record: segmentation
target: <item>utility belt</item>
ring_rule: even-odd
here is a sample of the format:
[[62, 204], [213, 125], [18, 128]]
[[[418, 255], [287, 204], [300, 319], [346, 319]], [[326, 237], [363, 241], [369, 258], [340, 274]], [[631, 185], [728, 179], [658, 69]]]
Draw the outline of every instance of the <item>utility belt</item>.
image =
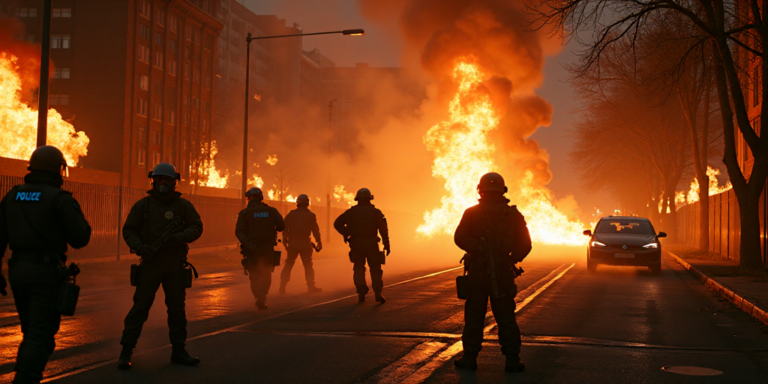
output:
[[31, 261], [41, 263], [53, 263], [57, 264], [61, 263], [65, 263], [67, 259], [67, 255], [63, 253], [51, 251], [39, 251], [12, 251], [12, 258], [19, 260]]
[[76, 309], [79, 296], [80, 288], [76, 283], [76, 276], [80, 273], [80, 269], [75, 262], [66, 267], [66, 262], [67, 258], [66, 254], [52, 251], [14, 251], [12, 254], [12, 260], [22, 260], [36, 262], [34, 263], [49, 264], [58, 267], [55, 280], [58, 285], [55, 301], [52, 304], [55, 311], [62, 315], [73, 316]]

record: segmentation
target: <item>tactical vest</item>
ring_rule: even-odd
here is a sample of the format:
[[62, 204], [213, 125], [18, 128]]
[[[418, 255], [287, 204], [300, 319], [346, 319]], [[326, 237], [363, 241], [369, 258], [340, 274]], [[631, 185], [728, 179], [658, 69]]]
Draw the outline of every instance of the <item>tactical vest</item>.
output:
[[[159, 238], [162, 232], [171, 222], [175, 221], [181, 226], [176, 232], [183, 231], [186, 227], [185, 219], [186, 220], [184, 207], [180, 197], [175, 199], [172, 205], [165, 206], [159, 211], [155, 211], [156, 207], [151, 207], [151, 196], [146, 196], [138, 203], [142, 205], [142, 224], [140, 232], [140, 236], [143, 242], [150, 244]], [[189, 250], [186, 244], [177, 248], [167, 251], [185, 253]]]
[[48, 252], [64, 254], [67, 250], [67, 240], [64, 225], [57, 216], [56, 207], [64, 196], [71, 193], [52, 186], [41, 184], [22, 184], [11, 189], [5, 199], [6, 205], [6, 221], [10, 249], [15, 252]]
[[277, 210], [265, 204], [249, 204], [245, 209], [246, 232], [248, 239], [256, 244], [263, 244], [276, 245], [277, 233], [275, 226], [276, 221], [273, 215], [277, 214]]
[[347, 224], [348, 233], [353, 241], [370, 241], [379, 242], [377, 221], [379, 213], [377, 208], [372, 205], [357, 205], [349, 208], [349, 216]]

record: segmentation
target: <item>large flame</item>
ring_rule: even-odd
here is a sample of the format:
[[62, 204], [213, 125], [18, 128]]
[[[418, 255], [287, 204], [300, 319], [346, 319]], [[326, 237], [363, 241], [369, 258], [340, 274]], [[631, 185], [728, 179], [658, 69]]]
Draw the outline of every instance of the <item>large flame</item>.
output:
[[[226, 188], [229, 176], [227, 171], [222, 172], [216, 169], [215, 158], [218, 152], [216, 141], [214, 139], [210, 144], [210, 150], [206, 151], [206, 145], [201, 148], [203, 159], [199, 164], [198, 168], [199, 186], [218, 188]], [[196, 184], [193, 179], [190, 184]]]
[[[708, 193], [709, 196], [716, 195], [732, 189], [732, 185], [730, 181], [727, 181], [725, 185], [720, 186], [717, 178], [720, 174], [720, 170], [707, 165], [706, 174], [709, 180]], [[699, 201], [699, 193], [700, 187], [697, 179], [694, 177], [690, 185], [690, 189], [687, 193], [684, 191], [678, 191], [675, 195], [675, 201], [677, 206], [682, 206]]]
[[333, 195], [337, 202], [343, 201], [350, 206], [354, 204], [354, 199], [355, 195], [354, 193], [345, 191], [345, 187], [342, 185], [335, 185]]
[[[494, 109], [490, 96], [485, 92], [479, 92], [478, 88], [486, 78], [480, 67], [470, 58], [458, 61], [453, 73], [453, 78], [458, 84], [458, 91], [449, 104], [450, 119], [437, 124], [428, 130], [424, 138], [427, 148], [435, 154], [432, 170], [432, 176], [446, 180], [444, 186], [448, 194], [441, 199], [442, 206], [424, 214], [424, 222], [416, 229], [419, 234], [428, 236], [453, 233], [465, 209], [477, 203], [476, 183], [483, 174], [497, 170], [494, 158], [495, 146], [488, 141], [488, 133], [498, 127], [500, 118]], [[524, 179], [519, 182], [520, 187], [517, 204], [520, 210], [526, 217], [532, 238], [535, 242], [551, 244], [583, 245], [586, 240], [581, 233], [585, 227], [579, 222], [570, 220], [552, 204], [551, 192], [544, 188], [533, 185], [533, 173], [526, 172]]]
[[[18, 72], [18, 57], [0, 51], [0, 157], [27, 160], [36, 148], [38, 112], [21, 101], [20, 96], [22, 82]], [[47, 119], [47, 144], [55, 146], [61, 150], [69, 166], [76, 166], [80, 158], [86, 156], [89, 139], [84, 132], [76, 132], [72, 124], [62, 119], [61, 115], [55, 109], [49, 109]]]

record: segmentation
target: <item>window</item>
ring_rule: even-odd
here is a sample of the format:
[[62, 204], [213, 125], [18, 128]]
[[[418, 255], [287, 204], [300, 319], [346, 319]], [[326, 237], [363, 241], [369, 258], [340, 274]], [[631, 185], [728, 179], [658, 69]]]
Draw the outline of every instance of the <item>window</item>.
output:
[[199, 82], [200, 80], [200, 71], [198, 68], [194, 68], [193, 73], [193, 81], [195, 82]]
[[[162, 120], [162, 115], [163, 106], [160, 104], [154, 104], [153, 107], [153, 116], [152, 114], [153, 119], [158, 121]], [[153, 140], [154, 142], [154, 137]]]
[[70, 35], [66, 35], [52, 34], [51, 37], [51, 49], [70, 49]]
[[162, 52], [157, 52], [157, 50], [154, 56], [154, 66], [157, 68], [162, 70], [164, 65], [164, 60], [163, 56], [164, 56]]
[[184, 66], [184, 78], [185, 80], [189, 80], [190, 78], [190, 65], [188, 61]]
[[189, 123], [189, 113], [185, 113], [183, 116], [183, 120], [182, 122], [184, 126], [187, 126]]
[[151, 38], [150, 37], [150, 27], [147, 25], [139, 23], [139, 34], [142, 38], [147, 39]]
[[198, 117], [196, 116], [192, 116], [192, 127], [193, 129], [197, 129], [198, 127]]
[[208, 115], [212, 114], [211, 113], [211, 103], [210, 101], [206, 101], [204, 105], [204, 113]]
[[194, 39], [193, 41], [198, 45], [200, 45], [200, 32], [198, 31], [194, 31]]
[[603, 220], [598, 223], [595, 233], [631, 234], [647, 235], [654, 234], [653, 229], [648, 221], [642, 220], [627, 219], [623, 220]]
[[205, 89], [211, 89], [211, 76], [207, 74], [204, 77], [204, 83]]
[[37, 9], [35, 8], [18, 8], [16, 11], [16, 16], [19, 17], [25, 18], [30, 17], [28, 18], [33, 18], [37, 17]]
[[148, 19], [150, 18], [151, 12], [151, 6], [149, 1], [147, 0], [141, 0], [140, 9], [140, 15]]
[[138, 59], [143, 62], [148, 63], [149, 63], [150, 57], [150, 51], [148, 47], [142, 44], [139, 44], [139, 50]]
[[171, 75], [176, 76], [177, 72], [177, 63], [175, 59], [169, 59], [168, 62], [168, 73]]
[[69, 104], [69, 95], [63, 94], [50, 94], [49, 97], [49, 104], [53, 106], [56, 105], [61, 106], [65, 106]]
[[160, 135], [158, 131], [151, 130], [151, 144], [154, 145], [159, 145], [160, 137]]
[[163, 26], [165, 25], [165, 11], [159, 8], [156, 8], [155, 15], [155, 21], [158, 25]]
[[53, 78], [58, 79], [69, 79], [70, 77], [70, 69], [68, 68], [55, 68]]
[[206, 119], [202, 119], [202, 126], [203, 132], [207, 132], [208, 130], [208, 120]]
[[137, 158], [136, 162], [138, 166], [145, 166], [146, 156], [146, 152], [144, 148], [137, 148]]
[[161, 33], [155, 33], [155, 45], [158, 46], [162, 46], [164, 41], [163, 37]]
[[153, 154], [153, 167], [161, 162], [161, 156], [160, 152], [156, 151], [154, 151]]
[[146, 141], [146, 129], [143, 127], [138, 127], [137, 131], [138, 141], [140, 143], [145, 143]]
[[51, 13], [52, 18], [70, 18], [71, 16], [71, 12], [72, 12], [71, 8], [53, 8], [52, 11], [52, 15]]
[[147, 102], [144, 98], [140, 98], [138, 99], [137, 108], [137, 113], [138, 115], [146, 117], [147, 115], [147, 108], [148, 110]]
[[200, 108], [200, 103], [198, 98], [194, 97], [192, 99], [192, 104], [193, 108], [198, 109]]
[[168, 118], [168, 123], [171, 125], [175, 125], [176, 121], [175, 120], [175, 111], [169, 111]]
[[149, 89], [149, 78], [147, 75], [143, 74], [139, 74], [139, 85], [141, 90], [148, 91]]
[[170, 40], [168, 43], [169, 48], [170, 52], [175, 53], [176, 53], [177, 48], [177, 44], [175, 40]]
[[760, 69], [761, 65], [754, 66], [753, 73], [753, 85], [752, 89], [753, 101], [753, 106], [757, 106], [760, 102], [760, 94], [762, 89], [761, 82], [761, 76]]
[[170, 30], [175, 33], [177, 32], [177, 19], [175, 15], [171, 15], [170, 18], [169, 22]]
[[192, 40], [193, 36], [193, 34], [192, 27], [188, 25], [187, 27], [186, 25], [186, 40]]

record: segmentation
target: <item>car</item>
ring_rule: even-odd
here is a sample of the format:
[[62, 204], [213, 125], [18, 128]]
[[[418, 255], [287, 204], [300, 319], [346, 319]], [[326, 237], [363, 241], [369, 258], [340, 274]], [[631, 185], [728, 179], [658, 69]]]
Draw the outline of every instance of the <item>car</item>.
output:
[[590, 230], [584, 230], [584, 235], [590, 236], [587, 253], [587, 267], [589, 272], [595, 272], [599, 264], [619, 266], [647, 266], [653, 274], [661, 273], [661, 243], [659, 239], [668, 236], [663, 232], [656, 233], [650, 220], [641, 217], [627, 216], [608, 216], [600, 219], [595, 227], [594, 233]]

